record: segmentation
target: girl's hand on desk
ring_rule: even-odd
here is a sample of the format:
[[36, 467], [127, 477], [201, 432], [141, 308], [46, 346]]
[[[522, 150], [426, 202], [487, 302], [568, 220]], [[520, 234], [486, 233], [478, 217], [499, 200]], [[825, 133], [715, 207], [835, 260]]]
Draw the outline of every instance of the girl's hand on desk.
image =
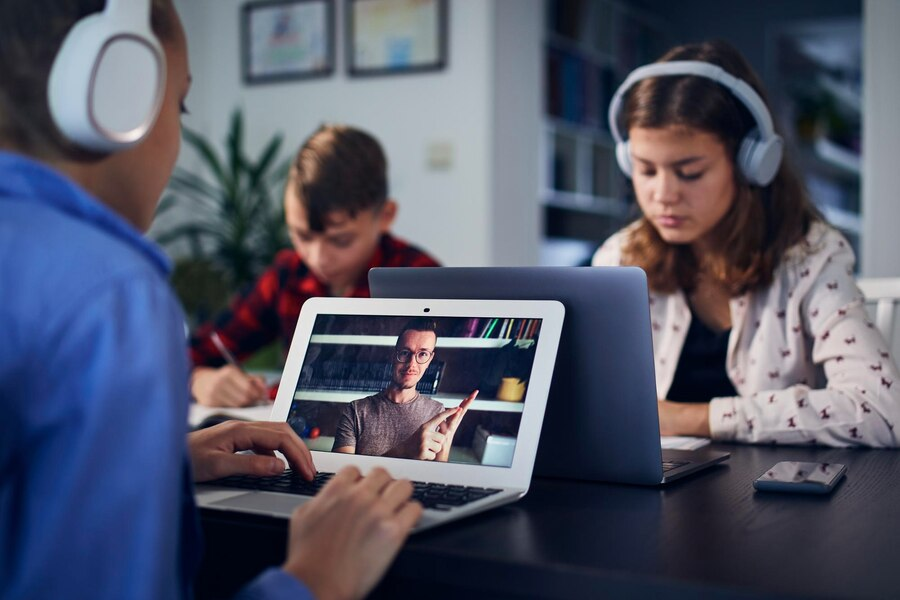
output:
[[679, 435], [684, 436], [711, 437], [709, 422], [709, 405], [705, 403], [694, 403], [674, 402], [666, 400], [659, 400], [658, 405], [660, 428], [660, 434], [664, 436], [674, 436]]
[[[224, 423], [188, 434], [188, 444], [193, 470], [194, 480], [198, 482], [208, 481], [234, 475], [272, 476], [281, 474], [286, 466], [275, 454], [276, 449], [284, 455], [293, 469], [310, 481], [316, 472], [311, 455], [307, 447], [287, 423], [234, 421]], [[251, 450], [255, 454], [236, 454], [245, 450]]]
[[226, 365], [220, 368], [198, 367], [193, 370], [191, 378], [191, 391], [193, 396], [198, 403], [207, 406], [236, 407], [250, 406], [268, 400], [269, 394], [265, 381], [262, 377], [245, 373], [239, 368], [233, 365]]

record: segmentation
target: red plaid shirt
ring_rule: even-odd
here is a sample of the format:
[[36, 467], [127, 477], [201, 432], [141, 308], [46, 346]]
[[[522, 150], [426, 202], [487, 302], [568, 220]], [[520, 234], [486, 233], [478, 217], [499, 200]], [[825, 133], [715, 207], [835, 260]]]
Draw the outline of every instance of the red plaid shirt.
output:
[[[237, 297], [229, 309], [213, 322], [202, 325], [192, 335], [190, 345], [192, 362], [196, 366], [221, 366], [226, 362], [209, 337], [216, 330], [224, 344], [239, 360], [243, 360], [279, 337], [285, 350], [289, 347], [303, 303], [309, 298], [319, 296], [330, 296], [328, 288], [311, 273], [301, 257], [292, 249], [285, 249], [277, 254], [273, 265], [263, 273], [250, 291]], [[418, 267], [439, 266], [436, 260], [421, 250], [387, 234], [382, 237], [368, 268], [347, 297], [369, 297], [368, 270], [374, 267]]]

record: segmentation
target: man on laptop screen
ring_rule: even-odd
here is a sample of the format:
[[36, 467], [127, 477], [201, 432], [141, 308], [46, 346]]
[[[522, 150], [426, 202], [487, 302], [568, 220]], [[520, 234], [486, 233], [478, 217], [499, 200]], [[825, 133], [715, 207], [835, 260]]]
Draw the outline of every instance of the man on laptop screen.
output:
[[[403, 319], [393, 317], [333, 315], [317, 320], [301, 372], [288, 420], [314, 450], [445, 462], [482, 463], [487, 445], [488, 459], [495, 466], [509, 466], [521, 417], [523, 401], [509, 402], [495, 398], [511, 356], [529, 363], [518, 371], [530, 371], [534, 355], [531, 349], [540, 333], [537, 327], [528, 332], [525, 319], [506, 319], [507, 323], [488, 333], [486, 329], [495, 320], [452, 317], [418, 317]], [[506, 447], [501, 464], [491, 448], [503, 443]], [[487, 391], [474, 412], [469, 411], [482, 386]], [[484, 335], [509, 337], [466, 337], [483, 331]], [[359, 392], [374, 392], [359, 399]]]
[[434, 358], [437, 340], [436, 323], [433, 319], [420, 317], [410, 320], [403, 328], [395, 346], [389, 353], [388, 362], [392, 362], [390, 384], [376, 394], [351, 402], [342, 410], [332, 451], [338, 452], [430, 460], [447, 461], [455, 434], [477, 392], [472, 392], [459, 406], [448, 409], [441, 403], [421, 394], [416, 388]]

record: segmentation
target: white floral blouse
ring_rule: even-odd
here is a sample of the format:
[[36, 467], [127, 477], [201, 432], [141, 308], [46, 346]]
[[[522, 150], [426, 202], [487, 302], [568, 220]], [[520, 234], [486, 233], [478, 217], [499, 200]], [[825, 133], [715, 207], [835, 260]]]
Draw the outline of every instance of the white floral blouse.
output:
[[[831, 446], [895, 447], [899, 445], [895, 425], [900, 424], [900, 376], [884, 339], [869, 318], [853, 276], [854, 254], [846, 240], [835, 230], [822, 222], [813, 225], [804, 241], [787, 251], [769, 287], [730, 299], [731, 328], [725, 369], [739, 396], [712, 399], [708, 410], [712, 438], [756, 443], [773, 442], [784, 444], [815, 443]], [[673, 380], [692, 316], [683, 291], [667, 294], [649, 293], [657, 388], [660, 398], [665, 398]], [[591, 263], [596, 266], [621, 265], [621, 248], [631, 229], [626, 228], [609, 238], [596, 252]]]

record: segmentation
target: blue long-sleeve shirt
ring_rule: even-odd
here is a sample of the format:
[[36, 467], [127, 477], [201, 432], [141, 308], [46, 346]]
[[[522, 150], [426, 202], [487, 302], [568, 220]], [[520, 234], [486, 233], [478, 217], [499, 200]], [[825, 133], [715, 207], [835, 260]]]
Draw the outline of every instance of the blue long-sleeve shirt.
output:
[[[13, 154], [0, 152], [0, 583], [0, 598], [188, 598], [199, 561], [200, 541], [185, 438], [188, 397], [188, 368], [182, 311], [167, 282], [169, 263], [161, 252], [121, 218], [64, 177], [41, 164]], [[295, 578], [273, 568], [247, 587], [241, 596], [257, 598], [310, 598], [309, 593]]]

